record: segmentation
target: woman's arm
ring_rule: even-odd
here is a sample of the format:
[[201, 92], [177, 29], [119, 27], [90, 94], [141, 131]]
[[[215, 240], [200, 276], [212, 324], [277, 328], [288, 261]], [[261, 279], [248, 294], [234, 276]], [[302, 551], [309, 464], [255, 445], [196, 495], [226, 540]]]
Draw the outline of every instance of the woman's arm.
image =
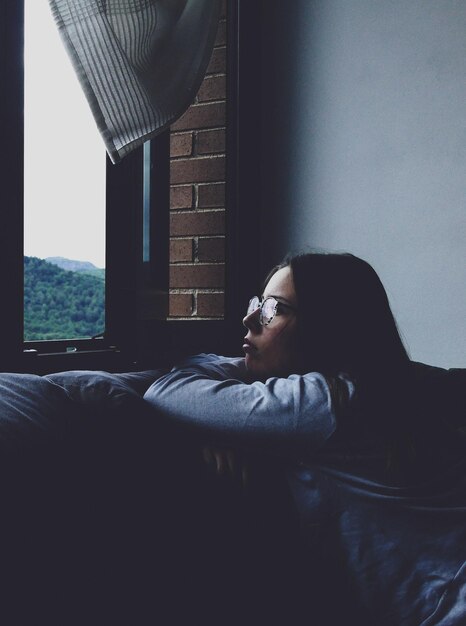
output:
[[[244, 366], [244, 359], [231, 359], [214, 355], [199, 355], [172, 369], [169, 373], [155, 381], [144, 395], [145, 400], [165, 416], [177, 422], [191, 426], [215, 439], [243, 445], [259, 444], [261, 448], [287, 450], [298, 448], [308, 453], [319, 449], [336, 429], [335, 409], [326, 379], [319, 373], [292, 375], [287, 378], [271, 378], [264, 382], [247, 382], [247, 372]], [[351, 382], [341, 379], [350, 397], [354, 391]]]

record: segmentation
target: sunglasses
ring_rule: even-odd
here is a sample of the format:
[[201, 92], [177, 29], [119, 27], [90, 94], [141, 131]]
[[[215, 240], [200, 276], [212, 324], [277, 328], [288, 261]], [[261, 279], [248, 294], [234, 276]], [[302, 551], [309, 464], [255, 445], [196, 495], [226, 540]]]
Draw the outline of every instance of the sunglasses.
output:
[[277, 313], [278, 307], [283, 307], [291, 309], [292, 311], [296, 311], [296, 309], [290, 305], [277, 300], [274, 296], [269, 296], [261, 301], [256, 295], [249, 302], [247, 313], [249, 315], [259, 309], [260, 311], [259, 321], [261, 325], [265, 326], [271, 323]]

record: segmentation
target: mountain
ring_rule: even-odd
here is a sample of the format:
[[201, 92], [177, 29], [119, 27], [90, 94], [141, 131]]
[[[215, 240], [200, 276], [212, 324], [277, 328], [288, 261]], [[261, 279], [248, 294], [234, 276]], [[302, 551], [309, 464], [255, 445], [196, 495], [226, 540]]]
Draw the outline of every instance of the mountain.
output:
[[86, 261], [73, 260], [62, 257], [48, 257], [44, 260], [65, 270], [72, 271], [95, 276], [103, 280], [105, 279], [105, 269], [96, 267], [93, 263]]
[[[105, 326], [105, 291], [104, 270], [100, 270], [90, 263], [76, 261], [83, 269], [74, 271], [64, 269], [53, 263], [34, 257], [24, 256], [24, 337], [25, 341], [63, 339], [88, 338], [103, 333]], [[92, 271], [101, 271], [101, 275], [91, 275]]]
[[62, 269], [71, 271], [80, 272], [91, 271], [99, 269], [95, 265], [90, 262], [86, 261], [81, 261], [68, 259], [63, 257], [47, 257], [45, 261], [61, 268]]

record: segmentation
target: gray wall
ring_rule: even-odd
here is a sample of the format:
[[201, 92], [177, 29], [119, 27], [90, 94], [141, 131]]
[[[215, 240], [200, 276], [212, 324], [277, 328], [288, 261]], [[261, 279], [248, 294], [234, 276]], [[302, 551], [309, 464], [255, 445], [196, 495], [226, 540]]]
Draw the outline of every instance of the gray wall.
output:
[[268, 0], [264, 14], [263, 71], [263, 123], [261, 137], [263, 221], [273, 225], [261, 254], [263, 266], [268, 266], [289, 249], [297, 251], [312, 247], [353, 252], [369, 261], [382, 278], [412, 359], [447, 367], [466, 367], [466, 2], [458, 0]]

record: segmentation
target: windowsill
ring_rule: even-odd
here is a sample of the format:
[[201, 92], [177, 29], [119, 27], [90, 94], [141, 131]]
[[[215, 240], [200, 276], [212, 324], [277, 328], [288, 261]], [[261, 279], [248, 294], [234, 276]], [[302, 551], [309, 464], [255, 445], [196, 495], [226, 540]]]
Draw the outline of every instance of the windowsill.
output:
[[72, 352], [58, 351], [40, 352], [24, 352], [17, 365], [15, 371], [42, 375], [53, 372], [75, 370], [103, 370], [112, 372], [123, 371], [130, 371], [134, 369], [134, 363], [131, 359], [124, 355], [116, 348], [110, 348], [80, 349]]

